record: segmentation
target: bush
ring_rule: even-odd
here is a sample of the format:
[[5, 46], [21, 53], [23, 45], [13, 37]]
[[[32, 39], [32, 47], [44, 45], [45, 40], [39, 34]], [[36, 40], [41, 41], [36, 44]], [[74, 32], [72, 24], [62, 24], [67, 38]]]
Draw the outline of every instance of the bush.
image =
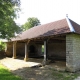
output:
[[6, 45], [4, 42], [0, 41], [0, 51], [6, 50], [5, 49], [5, 45]]

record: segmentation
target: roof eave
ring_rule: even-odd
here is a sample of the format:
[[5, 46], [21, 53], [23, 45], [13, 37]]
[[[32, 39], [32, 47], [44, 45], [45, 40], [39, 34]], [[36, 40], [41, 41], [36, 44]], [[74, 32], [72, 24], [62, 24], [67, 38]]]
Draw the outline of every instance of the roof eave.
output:
[[75, 30], [72, 25], [67, 15], [66, 18], [66, 19], [69, 26], [71, 32], [75, 32]]

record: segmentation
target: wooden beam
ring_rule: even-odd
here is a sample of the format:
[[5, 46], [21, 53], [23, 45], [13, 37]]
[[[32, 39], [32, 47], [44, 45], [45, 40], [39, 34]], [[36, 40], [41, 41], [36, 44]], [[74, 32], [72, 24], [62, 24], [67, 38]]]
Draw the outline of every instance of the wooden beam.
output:
[[16, 56], [16, 42], [17, 41], [13, 42], [13, 57], [15, 60]]
[[27, 61], [28, 61], [28, 45], [30, 41], [29, 39], [28, 42], [25, 42], [25, 56], [24, 60]]

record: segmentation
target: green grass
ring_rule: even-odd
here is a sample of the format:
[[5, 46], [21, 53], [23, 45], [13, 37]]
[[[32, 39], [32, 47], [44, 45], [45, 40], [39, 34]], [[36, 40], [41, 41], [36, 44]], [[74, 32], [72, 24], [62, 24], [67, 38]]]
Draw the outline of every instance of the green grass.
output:
[[0, 80], [22, 80], [19, 76], [13, 75], [7, 68], [0, 64]]
[[42, 45], [42, 52], [44, 52], [44, 45]]
[[52, 73], [53, 76], [52, 77], [56, 80], [73, 80], [79, 76], [80, 74], [76, 73], [65, 72], [64, 70], [64, 72], [60, 71], [57, 71], [53, 70]]

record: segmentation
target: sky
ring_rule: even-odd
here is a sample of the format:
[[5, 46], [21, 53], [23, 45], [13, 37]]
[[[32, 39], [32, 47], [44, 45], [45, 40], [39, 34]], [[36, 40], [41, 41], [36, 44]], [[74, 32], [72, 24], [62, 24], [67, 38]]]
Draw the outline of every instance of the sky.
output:
[[19, 12], [19, 18], [16, 20], [15, 20], [17, 24], [21, 25], [25, 23], [29, 17], [35, 17], [39, 19], [41, 23], [41, 24], [45, 24], [50, 22], [54, 22], [54, 21], [66, 18], [66, 14], [68, 14], [68, 17], [79, 24], [80, 24], [80, 0], [21, 0], [21, 12]]

